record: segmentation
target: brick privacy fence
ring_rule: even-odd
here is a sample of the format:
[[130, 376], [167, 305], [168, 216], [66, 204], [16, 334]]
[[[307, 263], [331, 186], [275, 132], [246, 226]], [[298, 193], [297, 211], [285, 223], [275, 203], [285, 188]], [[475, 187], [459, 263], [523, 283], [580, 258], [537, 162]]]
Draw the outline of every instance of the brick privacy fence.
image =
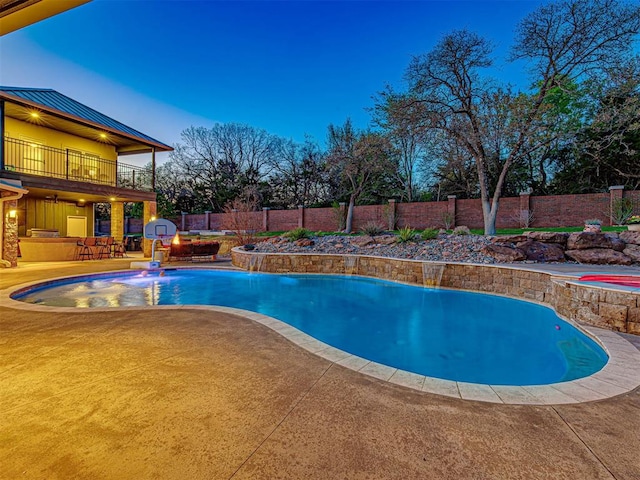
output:
[[[529, 227], [557, 227], [582, 225], [585, 219], [600, 218], [604, 225], [612, 225], [612, 206], [616, 200], [630, 197], [640, 209], [640, 191], [626, 191], [617, 186], [610, 188], [609, 193], [543, 196], [534, 196], [524, 193], [517, 197], [506, 197], [501, 199], [495, 228], [517, 228], [525, 226], [524, 221], [530, 219]], [[483, 229], [483, 218], [480, 199], [460, 199], [450, 196], [446, 201], [411, 203], [401, 203], [391, 200], [385, 205], [356, 206], [354, 213], [354, 231], [359, 231], [366, 223], [374, 222], [385, 228], [409, 226], [413, 228], [444, 227], [444, 219], [448, 216], [452, 221], [451, 226], [462, 225], [477, 229]], [[334, 208], [299, 208], [294, 210], [272, 210], [267, 208], [252, 214], [252, 223], [261, 231], [287, 231], [297, 227], [304, 227], [312, 231], [336, 231], [338, 227], [338, 215]], [[209, 213], [202, 214], [183, 214], [179, 217], [170, 219], [183, 231], [231, 229], [225, 213]], [[125, 233], [142, 233], [142, 220], [129, 218], [125, 222]], [[110, 231], [110, 221], [99, 221], [99, 230], [104, 233]], [[346, 213], [346, 204], [340, 204], [341, 213]]]

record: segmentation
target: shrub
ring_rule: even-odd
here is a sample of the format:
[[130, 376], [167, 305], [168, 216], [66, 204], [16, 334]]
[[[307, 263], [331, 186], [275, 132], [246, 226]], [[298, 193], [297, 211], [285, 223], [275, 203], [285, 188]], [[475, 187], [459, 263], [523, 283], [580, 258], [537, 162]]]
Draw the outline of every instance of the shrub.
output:
[[403, 228], [398, 231], [398, 237], [397, 242], [400, 243], [405, 243], [415, 241], [416, 234], [415, 230], [408, 226]]
[[455, 218], [452, 214], [448, 212], [444, 212], [441, 216], [441, 217], [444, 227], [445, 230], [449, 230], [454, 223], [455, 222]]
[[599, 219], [595, 219], [587, 219], [584, 221], [585, 225], [598, 225], [598, 226], [602, 225], [602, 221]]
[[630, 198], [622, 198], [620, 199], [615, 199], [612, 205], [611, 217], [614, 224], [617, 225], [623, 225], [627, 223], [629, 219], [633, 214], [634, 208], [634, 201]]
[[466, 226], [459, 226], [455, 228], [452, 233], [455, 235], [470, 235], [471, 233], [470, 229]]
[[380, 235], [385, 232], [384, 228], [375, 222], [367, 222], [361, 229], [362, 232], [370, 236], [373, 236]]
[[426, 228], [421, 234], [422, 239], [425, 240], [429, 240], [437, 238], [437, 237], [439, 233], [439, 229], [435, 228]]
[[284, 236], [292, 241], [300, 240], [301, 239], [310, 237], [311, 233], [308, 229], [302, 227], [298, 227], [284, 234]]

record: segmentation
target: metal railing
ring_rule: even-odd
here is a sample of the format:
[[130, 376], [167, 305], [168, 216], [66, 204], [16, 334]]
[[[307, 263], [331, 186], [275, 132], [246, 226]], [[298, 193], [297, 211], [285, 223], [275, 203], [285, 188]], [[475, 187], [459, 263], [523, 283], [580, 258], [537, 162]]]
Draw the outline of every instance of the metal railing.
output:
[[9, 137], [4, 137], [4, 170], [22, 173], [63, 179], [107, 186], [146, 191], [152, 191], [152, 171], [148, 168], [135, 166], [101, 158], [99, 156], [85, 153], [71, 149], [60, 149], [41, 144]]

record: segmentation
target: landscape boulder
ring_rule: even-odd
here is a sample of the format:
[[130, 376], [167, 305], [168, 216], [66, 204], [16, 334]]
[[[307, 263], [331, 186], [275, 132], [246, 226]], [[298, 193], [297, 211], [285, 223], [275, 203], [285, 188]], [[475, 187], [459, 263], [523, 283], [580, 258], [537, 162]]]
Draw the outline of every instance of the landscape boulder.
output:
[[630, 257], [621, 252], [615, 250], [602, 248], [592, 248], [590, 249], [584, 249], [566, 250], [565, 255], [569, 258], [580, 263], [589, 264], [600, 264], [623, 265], [630, 265], [634, 262]]
[[537, 231], [527, 232], [527, 239], [536, 241], [544, 243], [559, 244], [565, 247], [570, 234], [566, 232], [551, 232]]
[[527, 241], [518, 243], [517, 248], [523, 252], [528, 260], [544, 263], [551, 262], [565, 262], [565, 255], [564, 250], [561, 245], [550, 243], [545, 243], [537, 241], [529, 240]]
[[394, 235], [380, 235], [378, 236], [374, 236], [373, 239], [376, 244], [383, 245], [391, 245], [396, 243], [398, 238]]
[[350, 243], [353, 245], [361, 248], [371, 244], [375, 243], [374, 238], [368, 235], [364, 235], [362, 236], [354, 237], [350, 239]]
[[526, 241], [528, 239], [527, 235], [522, 234], [520, 235], [511, 235], [497, 236], [491, 237], [490, 242], [498, 244], [515, 244]]
[[482, 248], [482, 252], [493, 257], [497, 261], [503, 263], [526, 260], [526, 256], [524, 252], [518, 248], [503, 244], [487, 244]]
[[570, 250], [595, 249], [611, 249], [620, 252], [624, 251], [625, 243], [617, 234], [605, 233], [577, 232], [569, 235], [567, 242], [567, 249]]
[[640, 263], [640, 245], [639, 245], [628, 243], [623, 251], [623, 253], [629, 257], [635, 262], [636, 262]]
[[624, 231], [619, 233], [619, 238], [627, 244], [640, 245], [640, 232], [636, 231]]

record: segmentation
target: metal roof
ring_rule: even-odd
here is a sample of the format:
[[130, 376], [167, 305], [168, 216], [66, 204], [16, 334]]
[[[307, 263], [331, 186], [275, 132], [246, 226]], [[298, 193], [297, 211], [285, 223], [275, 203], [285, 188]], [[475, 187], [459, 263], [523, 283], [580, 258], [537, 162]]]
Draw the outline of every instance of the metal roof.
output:
[[173, 150], [169, 146], [89, 107], [52, 89], [46, 89], [0, 86], [0, 96], [8, 101], [23, 100], [32, 106], [36, 106], [51, 113], [58, 113], [67, 118], [72, 118], [82, 120], [103, 128], [110, 132], [126, 136], [152, 145], [161, 150]]

